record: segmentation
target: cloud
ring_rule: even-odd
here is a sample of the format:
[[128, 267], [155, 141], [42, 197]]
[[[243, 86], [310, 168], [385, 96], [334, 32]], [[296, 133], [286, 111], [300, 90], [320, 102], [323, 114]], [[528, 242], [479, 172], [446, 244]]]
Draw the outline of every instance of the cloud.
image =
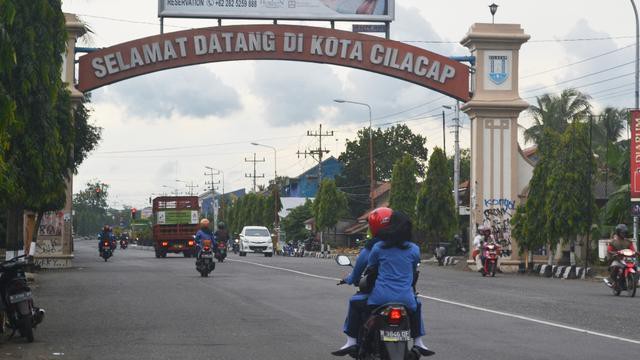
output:
[[214, 73], [201, 66], [191, 66], [185, 68], [173, 69], [126, 80], [95, 92], [94, 103], [109, 102], [123, 107], [131, 115], [147, 119], [171, 118], [173, 115], [200, 118], [212, 116], [220, 117], [228, 115], [241, 108], [239, 95], [235, 89], [227, 85]]

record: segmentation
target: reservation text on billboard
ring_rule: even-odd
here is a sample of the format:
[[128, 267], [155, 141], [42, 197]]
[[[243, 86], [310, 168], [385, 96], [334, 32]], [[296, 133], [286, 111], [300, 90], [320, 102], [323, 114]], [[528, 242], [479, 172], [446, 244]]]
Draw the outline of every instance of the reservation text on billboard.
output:
[[351, 21], [394, 21], [394, 0], [159, 0], [158, 17], [222, 18], [257, 19], [322, 20]]

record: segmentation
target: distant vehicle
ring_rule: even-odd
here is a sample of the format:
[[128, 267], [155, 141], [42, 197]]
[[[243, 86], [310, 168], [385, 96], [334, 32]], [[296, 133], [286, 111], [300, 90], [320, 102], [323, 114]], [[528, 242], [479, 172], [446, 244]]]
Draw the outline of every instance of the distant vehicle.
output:
[[163, 196], [153, 199], [153, 239], [156, 258], [166, 257], [168, 253], [183, 253], [184, 257], [189, 257], [196, 256], [196, 244], [193, 236], [197, 232], [199, 224], [199, 205], [197, 196]]
[[245, 226], [239, 236], [240, 240], [240, 256], [246, 256], [247, 253], [263, 253], [267, 257], [271, 257], [273, 254], [273, 245], [271, 235], [266, 227], [258, 226]]

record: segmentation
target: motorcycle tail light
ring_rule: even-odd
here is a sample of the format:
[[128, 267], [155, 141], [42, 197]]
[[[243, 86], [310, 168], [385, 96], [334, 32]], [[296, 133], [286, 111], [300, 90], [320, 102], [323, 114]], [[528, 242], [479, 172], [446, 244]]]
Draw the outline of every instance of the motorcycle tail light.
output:
[[105, 246], [109, 246], [110, 245], [109, 242], [104, 242], [104, 243]]
[[168, 245], [168, 242], [162, 242], [162, 246], [165, 247], [169, 246]]
[[208, 251], [211, 249], [208, 247], [204, 247], [204, 251]]
[[188, 242], [188, 246], [194, 246], [194, 241], [192, 240]]
[[400, 324], [401, 321], [403, 317], [403, 313], [402, 309], [398, 308], [392, 308], [389, 312], [388, 316], [388, 320], [390, 324], [396, 325]]

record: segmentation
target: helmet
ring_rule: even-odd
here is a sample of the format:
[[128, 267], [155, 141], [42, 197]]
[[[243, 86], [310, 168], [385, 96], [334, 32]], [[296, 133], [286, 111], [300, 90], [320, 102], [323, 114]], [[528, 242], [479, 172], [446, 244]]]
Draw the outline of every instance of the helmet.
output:
[[204, 218], [200, 220], [200, 223], [201, 227], [205, 227], [209, 226], [209, 222], [210, 223], [208, 219], [206, 218]]
[[623, 238], [626, 238], [628, 234], [628, 229], [626, 225], [624, 224], [618, 224], [615, 229], [615, 233], [619, 236]]
[[372, 237], [376, 237], [381, 229], [385, 228], [389, 226], [391, 221], [391, 217], [393, 213], [392, 209], [385, 207], [381, 207], [371, 211], [368, 217], [368, 222], [369, 228], [371, 232]]
[[224, 229], [225, 227], [225, 223], [221, 221], [217, 224], [218, 229]]
[[104, 225], [103, 230], [104, 232], [108, 232], [110, 231], [110, 227], [108, 225]]
[[491, 229], [489, 226], [485, 225], [480, 225], [478, 228], [478, 232], [482, 235], [486, 236], [491, 235]]

